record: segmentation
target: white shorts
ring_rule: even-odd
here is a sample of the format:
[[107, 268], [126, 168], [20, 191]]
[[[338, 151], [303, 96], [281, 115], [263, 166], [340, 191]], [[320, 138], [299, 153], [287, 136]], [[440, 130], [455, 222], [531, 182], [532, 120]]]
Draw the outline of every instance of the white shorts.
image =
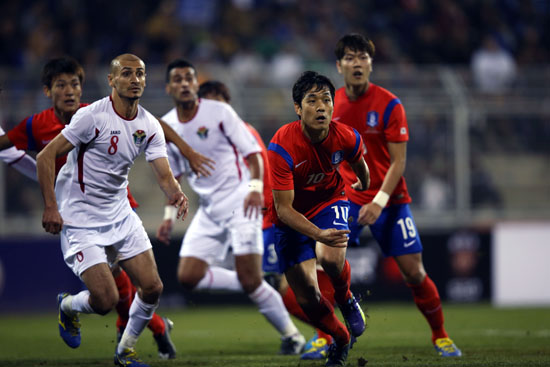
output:
[[64, 226], [61, 232], [61, 246], [65, 262], [68, 266], [79, 278], [84, 271], [94, 265], [101, 263], [106, 263], [110, 266], [114, 265], [119, 261], [131, 258], [153, 247], [140, 219], [134, 211], [121, 221], [111, 225], [99, 227], [87, 228]]
[[220, 221], [213, 221], [200, 206], [187, 231], [183, 240], [179, 255], [181, 257], [196, 257], [210, 264], [222, 262], [225, 258], [229, 247], [231, 247], [234, 255], [263, 254], [262, 216], [257, 219], [250, 219], [244, 216], [244, 209], [236, 210], [233, 216], [226, 220]]

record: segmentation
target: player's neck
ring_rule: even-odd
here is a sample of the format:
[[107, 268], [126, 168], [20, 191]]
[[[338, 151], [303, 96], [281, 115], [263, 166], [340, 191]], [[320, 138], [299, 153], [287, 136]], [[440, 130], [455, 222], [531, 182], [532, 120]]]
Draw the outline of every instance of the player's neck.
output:
[[346, 94], [349, 99], [349, 100], [354, 101], [358, 99], [364, 94], [366, 93], [370, 85], [371, 84], [368, 80], [365, 84], [357, 85], [346, 84], [345, 90]]
[[321, 130], [317, 129], [312, 129], [308, 128], [305, 124], [301, 123], [302, 127], [302, 132], [313, 144], [321, 142], [328, 136], [329, 128]]
[[114, 110], [117, 114], [125, 119], [132, 120], [137, 114], [139, 102], [139, 98], [133, 99], [128, 98], [124, 98], [120, 96], [114, 90], [111, 96]]
[[198, 110], [199, 105], [198, 101], [191, 101], [189, 102], [177, 103], [176, 108], [179, 122], [187, 122], [194, 118]]
[[54, 107], [54, 113], [61, 123], [65, 125], [69, 124], [70, 121], [75, 112], [63, 112]]

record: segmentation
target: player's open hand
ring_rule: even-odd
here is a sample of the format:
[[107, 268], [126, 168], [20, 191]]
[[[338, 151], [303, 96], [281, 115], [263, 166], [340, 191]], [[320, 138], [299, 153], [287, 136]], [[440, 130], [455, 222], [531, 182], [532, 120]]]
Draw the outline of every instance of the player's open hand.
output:
[[172, 205], [178, 208], [177, 214], [176, 217], [177, 219], [181, 218], [182, 222], [186, 217], [188, 212], [188, 208], [189, 202], [187, 197], [183, 192], [179, 191], [179, 192], [174, 193], [168, 204], [168, 205]]
[[351, 185], [351, 188], [358, 191], [364, 191], [369, 187], [363, 187], [361, 180], [358, 179], [356, 182]]
[[54, 234], [58, 234], [61, 230], [63, 226], [63, 220], [57, 208], [45, 208], [44, 213], [43, 211], [42, 225], [46, 232]]
[[381, 213], [383, 208], [382, 208], [377, 204], [371, 202], [361, 207], [358, 218], [357, 220], [359, 224], [363, 225], [367, 225], [374, 224], [377, 220]]
[[157, 230], [156, 236], [159, 241], [167, 245], [169, 245], [170, 244], [171, 234], [173, 226], [173, 223], [171, 219], [165, 219], [161, 224]]
[[198, 152], [193, 150], [189, 155], [188, 161], [193, 172], [199, 177], [203, 176], [206, 177], [210, 176], [212, 171], [216, 168], [214, 167], [215, 161], [210, 158], [205, 156]]
[[244, 201], [244, 212], [246, 217], [254, 219], [259, 217], [262, 212], [263, 204], [263, 194], [259, 192], [253, 191], [249, 192]]
[[322, 243], [327, 246], [334, 247], [343, 248], [347, 247], [348, 238], [349, 230], [340, 230], [332, 228], [322, 230], [316, 239], [317, 241]]

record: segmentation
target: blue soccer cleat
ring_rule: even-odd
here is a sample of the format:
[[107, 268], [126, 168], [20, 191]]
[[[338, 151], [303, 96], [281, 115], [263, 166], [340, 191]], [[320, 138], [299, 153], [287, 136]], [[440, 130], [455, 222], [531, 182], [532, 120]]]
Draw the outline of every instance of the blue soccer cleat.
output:
[[63, 311], [61, 307], [61, 304], [64, 298], [68, 297], [70, 295], [67, 293], [60, 293], [57, 295], [58, 311], [58, 317], [59, 331], [60, 335], [63, 340], [69, 347], [74, 348], [79, 347], [81, 343], [80, 326], [78, 315], [70, 316]]
[[305, 352], [299, 357], [303, 360], [314, 360], [325, 359], [327, 356], [329, 348], [331, 344], [328, 343], [327, 339], [323, 338], [318, 338], [316, 333], [315, 336], [315, 340], [310, 339], [309, 344], [309, 348], [305, 348]]
[[129, 367], [151, 367], [139, 359], [136, 352], [133, 348], [126, 348], [122, 353], [118, 353], [118, 346], [115, 352], [114, 361], [115, 366]]
[[364, 313], [355, 297], [353, 296], [343, 305], [339, 305], [339, 307], [345, 320], [346, 325], [351, 335], [358, 337], [363, 334], [366, 327], [366, 321]]
[[313, 347], [313, 343], [318, 339], [318, 336], [317, 331], [315, 331], [313, 336], [307, 341], [304, 347], [304, 351], [305, 349], [306, 351], [312, 348]]
[[346, 362], [348, 355], [350, 347], [350, 342], [340, 348], [336, 343], [332, 343], [329, 348], [326, 362], [324, 367], [339, 367], [346, 366]]
[[454, 343], [451, 339], [447, 337], [448, 338], [439, 338], [435, 340], [434, 346], [438, 354], [443, 357], [458, 357], [462, 356], [462, 352]]

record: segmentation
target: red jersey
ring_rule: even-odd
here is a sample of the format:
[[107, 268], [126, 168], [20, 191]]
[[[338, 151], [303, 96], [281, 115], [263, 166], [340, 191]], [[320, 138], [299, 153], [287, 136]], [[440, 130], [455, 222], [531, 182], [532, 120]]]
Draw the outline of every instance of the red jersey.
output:
[[[54, 108], [52, 107], [37, 114], [32, 115], [24, 119], [17, 125], [7, 133], [9, 139], [17, 149], [39, 152], [64, 129], [66, 125], [55, 115]], [[55, 169], [56, 175], [65, 163], [68, 155], [64, 155], [56, 158]], [[139, 205], [133, 197], [128, 188], [128, 198], [132, 208], [137, 208]], [[88, 104], [81, 103], [79, 109], [88, 105]]]
[[[16, 126], [7, 133], [9, 139], [18, 149], [39, 152], [64, 129], [65, 124], [58, 119], [53, 107], [36, 114], [32, 115], [24, 119]], [[56, 175], [61, 167], [65, 164], [67, 157], [65, 155], [56, 158]], [[88, 106], [81, 103], [80, 107]]]
[[[342, 164], [341, 172], [346, 184], [346, 192], [352, 202], [363, 205], [371, 202], [383, 183], [384, 178], [390, 166], [390, 157], [387, 142], [405, 142], [409, 140], [408, 126], [404, 109], [399, 99], [393, 94], [387, 90], [374, 84], [370, 83], [367, 92], [354, 101], [349, 100], [344, 87], [337, 90], [335, 96], [333, 119], [352, 127], [360, 133], [364, 141], [363, 152], [364, 158], [369, 168], [371, 180], [369, 189], [365, 191], [358, 191], [351, 189], [350, 185], [358, 180], [348, 164]], [[396, 187], [390, 197], [389, 204], [399, 204], [411, 202], [404, 177], [401, 177]]]
[[[278, 130], [268, 147], [268, 155], [271, 168], [273, 190], [294, 190], [294, 197], [293, 208], [309, 219], [313, 217], [321, 210], [339, 200], [348, 200], [345, 191], [345, 184], [338, 170], [340, 165], [344, 160], [355, 164], [361, 157], [362, 140], [357, 131], [343, 124], [335, 122], [330, 123], [328, 136], [320, 143], [313, 143], [303, 134], [300, 120], [285, 125]], [[275, 213], [273, 208], [272, 212], [276, 224], [281, 225]]]
[[271, 209], [273, 205], [272, 187], [271, 180], [270, 171], [270, 167], [268, 159], [267, 150], [263, 141], [257, 130], [250, 124], [246, 123], [246, 125], [250, 132], [253, 134], [261, 148], [261, 154], [263, 161], [264, 167], [263, 184], [264, 182], [263, 190], [264, 202], [264, 206], [267, 210], [264, 211], [262, 229], [270, 228], [273, 223], [271, 215]]

